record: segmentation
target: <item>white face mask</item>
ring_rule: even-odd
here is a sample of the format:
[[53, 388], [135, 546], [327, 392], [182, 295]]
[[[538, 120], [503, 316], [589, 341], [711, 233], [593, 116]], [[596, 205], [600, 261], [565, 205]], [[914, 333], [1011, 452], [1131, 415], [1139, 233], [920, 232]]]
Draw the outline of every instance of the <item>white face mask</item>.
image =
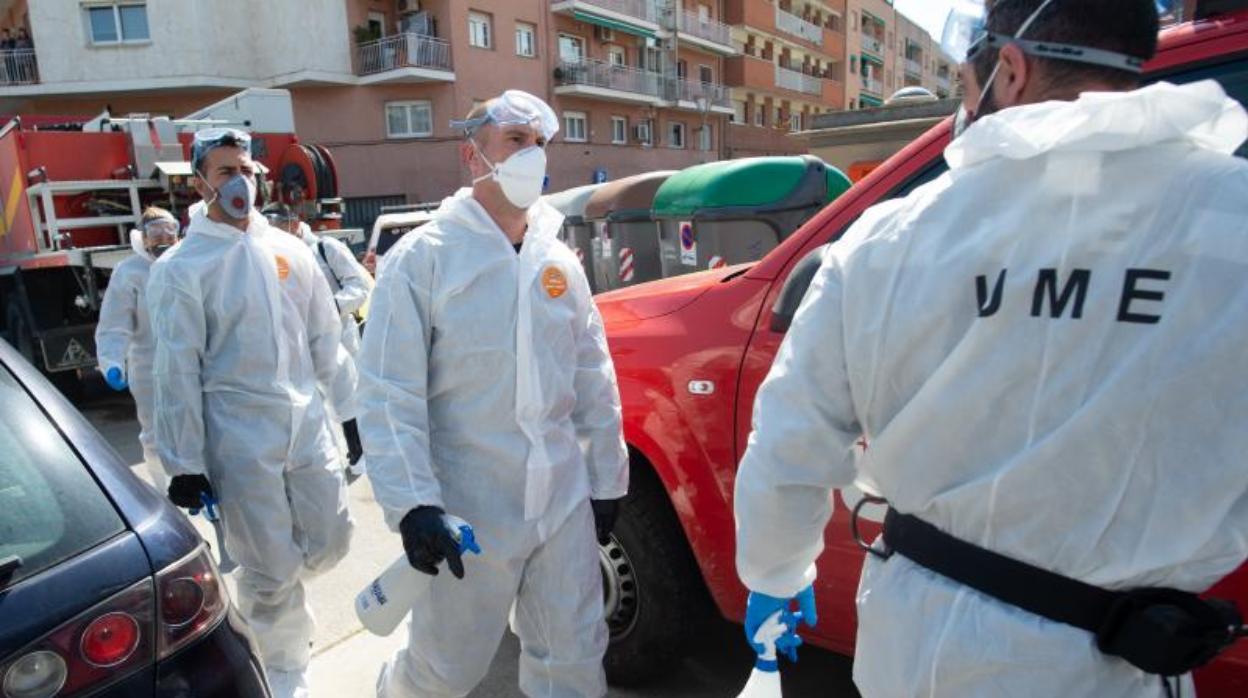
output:
[[478, 145], [473, 141], [474, 146], [483, 160], [490, 168], [492, 172], [473, 179], [473, 185], [490, 177], [497, 181], [508, 201], [518, 208], [527, 209], [537, 201], [541, 194], [545, 179], [547, 159], [544, 149], [536, 145], [525, 148], [514, 153], [503, 162], [496, 166], [487, 159]]

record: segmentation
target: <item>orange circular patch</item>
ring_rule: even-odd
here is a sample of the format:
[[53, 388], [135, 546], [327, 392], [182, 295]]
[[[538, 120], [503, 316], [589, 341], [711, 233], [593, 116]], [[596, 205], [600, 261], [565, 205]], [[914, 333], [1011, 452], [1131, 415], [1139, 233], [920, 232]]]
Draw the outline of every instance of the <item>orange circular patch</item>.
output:
[[284, 257], [280, 255], [275, 255], [277, 272], [280, 280], [284, 281], [288, 278], [290, 271], [288, 260]]
[[566, 292], [568, 287], [567, 280], [563, 272], [558, 267], [550, 266], [544, 269], [542, 275], [542, 284], [547, 293], [550, 298], [558, 298]]

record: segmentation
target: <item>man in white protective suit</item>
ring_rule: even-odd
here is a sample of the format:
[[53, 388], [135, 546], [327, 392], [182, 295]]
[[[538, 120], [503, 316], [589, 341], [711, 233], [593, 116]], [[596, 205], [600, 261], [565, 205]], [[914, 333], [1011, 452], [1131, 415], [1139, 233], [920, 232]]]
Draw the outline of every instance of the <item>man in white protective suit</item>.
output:
[[[737, 566], [750, 595], [745, 633], [751, 639], [763, 620], [796, 600], [813, 609], [814, 566], [833, 507], [832, 490], [860, 482], [890, 503], [883, 534], [867, 557], [857, 597], [858, 625], [854, 678], [864, 697], [1092, 696], [1118, 698], [1193, 694], [1188, 672], [1233, 641], [1242, 622], [1230, 604], [1195, 598], [1244, 562], [1248, 549], [1248, 163], [1232, 155], [1248, 136], [1246, 111], [1213, 82], [1137, 87], [1141, 65], [1155, 53], [1158, 17], [1153, 0], [998, 0], [973, 29], [964, 73], [969, 126], [945, 150], [950, 171], [902, 199], [874, 206], [828, 249], [756, 401], [753, 432], [736, 480]], [[865, 435], [870, 447], [856, 469], [853, 447]]]
[[99, 368], [110, 388], [119, 391], [128, 389], [133, 398], [140, 427], [139, 439], [143, 450], [144, 463], [155, 487], [163, 492], [169, 482], [156, 452], [153, 430], [153, 404], [152, 365], [155, 349], [155, 341], [147, 312], [146, 289], [152, 263], [176, 243], [180, 224], [167, 210], [149, 206], [142, 214], [138, 228], [131, 231], [130, 241], [134, 254], [121, 262], [111, 273], [101, 306], [95, 336]]
[[169, 497], [178, 507], [198, 507], [203, 497], [218, 497], [227, 551], [240, 567], [237, 577], [238, 605], [253, 631], [275, 697], [307, 696], [306, 676], [314, 623], [303, 583], [309, 575], [330, 569], [346, 555], [352, 530], [341, 460], [327, 424], [321, 394], [336, 376], [341, 326], [328, 288], [307, 245], [271, 227], [254, 208], [256, 182], [248, 135], [228, 128], [197, 132], [192, 148], [195, 188], [207, 204], [191, 217], [186, 238], [154, 264], [148, 288], [149, 311], [157, 343], [154, 365], [156, 444], [170, 478]]
[[[390, 249], [374, 293], [361, 356], [361, 426], [370, 480], [389, 526], [399, 532], [410, 564], [432, 575], [445, 558], [453, 575], [438, 575], [411, 614], [409, 643], [384, 667], [378, 681], [378, 696], [464, 696], [484, 677], [509, 620], [521, 643], [519, 686], [529, 697], [602, 696], [606, 691], [602, 659], [608, 643], [596, 541], [609, 535], [629, 478], [617, 386], [600, 319], [577, 257], [556, 238], [563, 216], [539, 199], [545, 176], [545, 146], [558, 130], [557, 117], [541, 99], [514, 89], [478, 107], [456, 126], [467, 136], [460, 156], [474, 183], [444, 201], [432, 221]], [[442, 513], [465, 518], [473, 527], [483, 554], [464, 565], [442, 521]]]
[[333, 416], [341, 425], [347, 448], [348, 469], [347, 474], [348, 483], [352, 482], [364, 471], [363, 452], [356, 419], [358, 412], [356, 396], [358, 380], [354, 363], [359, 354], [361, 339], [356, 314], [366, 305], [373, 286], [372, 277], [359, 262], [346, 244], [330, 236], [319, 236], [288, 206], [276, 203], [263, 211], [271, 224], [303, 241], [313, 252], [320, 270], [330, 287], [335, 306], [339, 313], [342, 327], [339, 361], [340, 367], [328, 398]]

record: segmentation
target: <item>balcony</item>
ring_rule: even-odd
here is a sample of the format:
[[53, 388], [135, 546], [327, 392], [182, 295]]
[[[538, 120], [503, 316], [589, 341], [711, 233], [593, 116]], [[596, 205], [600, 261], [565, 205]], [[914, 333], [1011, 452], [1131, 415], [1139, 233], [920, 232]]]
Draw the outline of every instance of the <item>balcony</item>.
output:
[[452, 66], [450, 44], [438, 38], [414, 33], [402, 33], [358, 45], [356, 49], [356, 72], [360, 78], [360, 84], [391, 83], [453, 82], [455, 78]]
[[882, 97], [884, 93], [883, 90], [884, 90], [882, 82], [878, 79], [864, 76], [862, 79], [862, 90], [869, 93]]
[[551, 12], [565, 14], [577, 20], [617, 30], [649, 37], [655, 36], [660, 29], [656, 0], [551, 0]]
[[660, 106], [665, 102], [664, 79], [660, 74], [611, 64], [603, 61], [583, 59], [559, 61], [555, 70], [555, 93], [561, 95], [580, 96], [634, 104], [647, 104]]
[[808, 75], [804, 73], [776, 65], [775, 70], [775, 82], [777, 87], [808, 94], [821, 95], [823, 90], [822, 79], [817, 77]]
[[0, 51], [0, 86], [9, 86], [32, 85], [39, 83], [38, 68], [34, 49], [14, 49]]
[[815, 45], [823, 45], [823, 29], [819, 26], [809, 22], [796, 15], [781, 9], [777, 3], [775, 10], [775, 22], [778, 30], [801, 39]]
[[[668, 82], [667, 99], [672, 102], [676, 108], [696, 111], [700, 111], [704, 108], [709, 112], [728, 114], [734, 113], [730, 89], [721, 84], [682, 79], [673, 79]], [[705, 108], [699, 101], [705, 99]]]
[[732, 43], [730, 26], [709, 18], [704, 20], [696, 12], [682, 11], [677, 14], [678, 20], [678, 31], [680, 40], [694, 44], [713, 53], [726, 56], [733, 56], [739, 53]]
[[861, 37], [862, 49], [880, 58], [884, 58], [885, 54], [883, 44], [881, 40], [873, 36], [864, 33]]
[[905, 74], [921, 78], [923, 74], [923, 68], [922, 63], [918, 60], [910, 58], [906, 58], [904, 64]]

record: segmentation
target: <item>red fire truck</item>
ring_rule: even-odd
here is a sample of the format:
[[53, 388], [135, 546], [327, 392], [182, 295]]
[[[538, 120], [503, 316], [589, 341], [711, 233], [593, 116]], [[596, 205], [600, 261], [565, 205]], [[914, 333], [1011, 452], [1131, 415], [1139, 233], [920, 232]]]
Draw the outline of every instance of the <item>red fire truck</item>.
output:
[[260, 164], [262, 197], [292, 204], [318, 230], [341, 228], [341, 199], [337, 198], [337, 176], [333, 159], [324, 147], [302, 145], [296, 136], [289, 92], [282, 90], [249, 89], [180, 119], [146, 115], [115, 117], [105, 113], [93, 118], [11, 117], [0, 131], [0, 323], [9, 342], [67, 393], [76, 389], [81, 371], [95, 366], [94, 328], [109, 272], [130, 253], [128, 233], [148, 205], [163, 206], [181, 217], [197, 198], [190, 184], [189, 145], [197, 129], [227, 126], [251, 132], [253, 155]]

